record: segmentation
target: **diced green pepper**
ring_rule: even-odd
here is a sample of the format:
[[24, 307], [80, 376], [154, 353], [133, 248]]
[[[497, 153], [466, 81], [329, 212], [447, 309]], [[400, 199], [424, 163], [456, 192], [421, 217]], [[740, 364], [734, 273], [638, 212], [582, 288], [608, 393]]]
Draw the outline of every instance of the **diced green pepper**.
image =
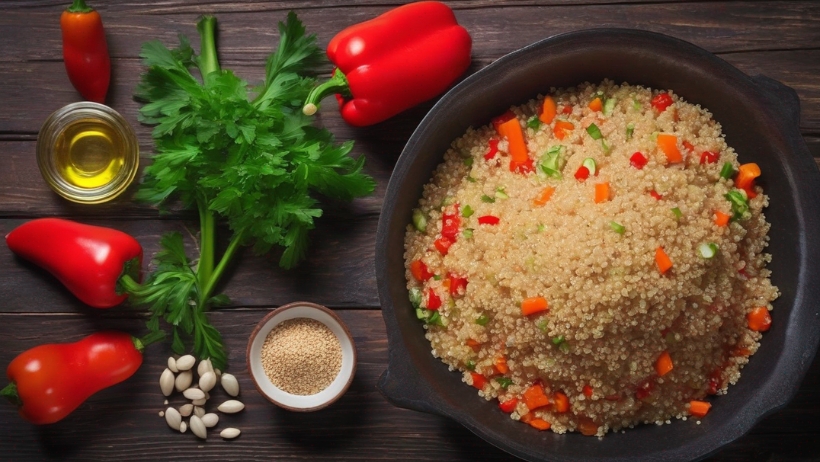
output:
[[590, 135], [592, 139], [597, 140], [604, 138], [599, 128], [596, 124], [592, 123], [586, 129], [587, 133]]
[[476, 319], [475, 323], [482, 326], [486, 326], [489, 323], [490, 319], [486, 314], [482, 314]]
[[540, 120], [537, 116], [532, 116], [527, 122], [527, 127], [532, 129], [534, 130], [538, 130], [541, 126], [542, 122]]
[[512, 379], [511, 379], [507, 377], [496, 377], [494, 380], [505, 390], [513, 383]]
[[482, 195], [481, 198], [482, 202], [487, 203], [494, 203], [496, 199], [487, 195]]
[[425, 214], [419, 209], [415, 209], [413, 212], [412, 221], [416, 229], [420, 232], [425, 232], [427, 225], [427, 220]]
[[622, 225], [614, 221], [611, 221], [609, 225], [610, 225], [611, 229], [617, 233], [623, 235], [625, 232], [625, 227]]
[[463, 217], [467, 218], [474, 214], [474, 211], [470, 205], [469, 204], [464, 206], [461, 213], [462, 217]]
[[626, 139], [630, 141], [632, 137], [634, 132], [634, 127], [635, 129], [634, 123], [629, 123], [627, 124], [626, 135]]
[[605, 101], [603, 111], [604, 115], [609, 116], [611, 115], [614, 109], [617, 102], [615, 98], [610, 98]]
[[555, 145], [548, 150], [541, 158], [538, 165], [541, 171], [549, 177], [560, 179], [562, 178], [561, 169], [563, 168], [564, 162], [561, 155], [564, 146], [560, 145]]
[[469, 239], [473, 237], [473, 229], [471, 228], [467, 228], [462, 231], [463, 238]]
[[720, 177], [723, 179], [729, 179], [733, 176], [735, 172], [733, 167], [731, 163], [729, 162], [725, 162], [720, 172]]

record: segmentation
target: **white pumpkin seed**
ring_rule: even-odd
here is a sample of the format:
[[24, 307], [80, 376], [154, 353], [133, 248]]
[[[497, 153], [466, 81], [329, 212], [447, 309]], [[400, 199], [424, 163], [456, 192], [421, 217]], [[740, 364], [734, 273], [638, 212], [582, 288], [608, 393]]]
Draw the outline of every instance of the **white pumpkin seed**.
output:
[[170, 402], [166, 399], [167, 400], [164, 400], [163, 404], [167, 406], [169, 403]]
[[200, 377], [201, 377], [207, 372], [213, 372], [213, 369], [212, 364], [210, 359], [201, 360], [197, 368], [197, 372]]
[[183, 417], [187, 417], [191, 415], [192, 414], [194, 405], [192, 404], [186, 404], [182, 406], [181, 406], [179, 410], [179, 412]]
[[180, 427], [182, 420], [180, 413], [172, 407], [168, 407], [165, 412], [165, 419], [170, 428], [176, 430], [180, 430]]
[[222, 374], [221, 381], [221, 385], [224, 390], [231, 396], [236, 397], [239, 393], [239, 384], [235, 376], [226, 372], [225, 374]]
[[175, 383], [175, 387], [177, 391], [182, 391], [190, 387], [193, 379], [192, 373], [189, 369], [189, 371], [184, 371], [180, 373], [176, 376]]
[[210, 428], [216, 426], [219, 420], [218, 414], [214, 413], [208, 413], [200, 417], [203, 423], [204, 423], [206, 427]]
[[221, 437], [225, 439], [232, 439], [237, 437], [241, 433], [239, 429], [235, 428], [227, 428], [223, 430], [222, 430], [220, 434]]
[[204, 406], [207, 402], [207, 398], [201, 398], [203, 399], [198, 399], [192, 400], [191, 404], [195, 406]]
[[244, 404], [237, 400], [228, 400], [218, 406], [218, 410], [224, 413], [237, 413], [244, 409]]
[[205, 398], [205, 393], [201, 390], [197, 388], [187, 388], [183, 393], [184, 397], [191, 400], [199, 400]]
[[190, 417], [189, 425], [192, 431], [196, 436], [202, 439], [207, 439], [207, 430], [205, 426], [200, 417], [194, 415]]
[[187, 423], [184, 421], [183, 420], [180, 424], [180, 426], [179, 430], [181, 433], [185, 433], [187, 429]]
[[195, 365], [196, 359], [191, 355], [184, 355], [176, 360], [176, 366], [179, 371], [188, 371]]
[[168, 368], [171, 372], [176, 373], [180, 372], [176, 365], [176, 359], [173, 357], [169, 357], [167, 362]]
[[175, 377], [173, 372], [167, 367], [162, 373], [159, 382], [161, 390], [164, 396], [170, 396], [174, 389], [175, 383]]
[[196, 416], [200, 418], [202, 418], [206, 413], [204, 408], [200, 406], [194, 406], [193, 413]]
[[159, 411], [158, 415], [161, 417], [164, 417], [165, 413], [164, 411]]
[[216, 375], [211, 371], [207, 371], [201, 375], [199, 381], [199, 388], [205, 392], [208, 392], [213, 389], [216, 383]]

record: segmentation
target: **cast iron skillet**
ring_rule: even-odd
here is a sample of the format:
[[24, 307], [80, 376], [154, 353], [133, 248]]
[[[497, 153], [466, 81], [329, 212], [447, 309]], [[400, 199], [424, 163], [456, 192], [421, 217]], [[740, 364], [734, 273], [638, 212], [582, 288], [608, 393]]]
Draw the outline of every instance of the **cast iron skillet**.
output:
[[[820, 327], [817, 304], [820, 298], [820, 250], [816, 239], [820, 205], [820, 175], [799, 131], [799, 101], [794, 90], [766, 77], [749, 77], [716, 56], [687, 42], [642, 30], [596, 29], [553, 36], [503, 57], [455, 86], [434, 106], [411, 137], [397, 163], [386, 194], [377, 233], [376, 270], [380, 298], [389, 341], [389, 364], [378, 385], [385, 397], [397, 406], [450, 417], [492, 444], [516, 456], [533, 461], [652, 460], [685, 460], [703, 458], [744, 434], [765, 415], [781, 408], [793, 397], [817, 349]], [[404, 233], [425, 184], [451, 142], [471, 126], [480, 127], [511, 106], [549, 92], [550, 87], [573, 86], [586, 81], [597, 83], [605, 78], [662, 89], [671, 89], [690, 102], [707, 107], [722, 125], [728, 144], [736, 149], [742, 162], [757, 162], [764, 173], [760, 183], [771, 199], [765, 214], [772, 225], [770, 246], [772, 278], [783, 294], [774, 302], [773, 327], [764, 337], [761, 348], [744, 369], [739, 384], [730, 387], [728, 395], [715, 398], [709, 415], [698, 426], [692, 421], [675, 421], [670, 425], [645, 425], [600, 439], [573, 434], [562, 435], [537, 431], [510, 419], [498, 409], [496, 403], [483, 400], [433, 355], [408, 299], [403, 258]]]

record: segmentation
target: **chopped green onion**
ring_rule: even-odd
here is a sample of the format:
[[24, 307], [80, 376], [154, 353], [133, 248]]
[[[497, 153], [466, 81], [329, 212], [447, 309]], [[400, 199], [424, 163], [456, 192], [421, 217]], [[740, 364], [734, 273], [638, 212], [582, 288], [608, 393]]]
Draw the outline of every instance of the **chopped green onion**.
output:
[[495, 197], [501, 199], [507, 199], [510, 197], [505, 193], [505, 188], [500, 186], [501, 187], [497, 187], [495, 193]]
[[536, 323], [536, 327], [545, 332], [547, 329], [547, 322], [548, 322], [546, 318], [542, 318]]
[[564, 336], [562, 335], [552, 338], [552, 343], [557, 346], [565, 342], [566, 341]]
[[627, 126], [626, 133], [626, 139], [629, 140], [632, 138], [635, 126], [633, 125], [635, 124], [630, 122]]
[[713, 258], [716, 254], [718, 250], [718, 246], [714, 243], [702, 243], [698, 248], [700, 255], [705, 259], [709, 259]]
[[632, 98], [633, 102], [633, 109], [636, 110], [636, 111], [641, 109], [642, 108], [642, 104], [637, 100], [638, 99], [634, 97]]
[[426, 320], [428, 316], [427, 314], [427, 310], [423, 308], [416, 308], [415, 310], [417, 318], [417, 319], [422, 320]]
[[539, 224], [537, 228], [537, 232], [543, 232], [546, 228], [547, 227], [543, 224]]
[[439, 275], [433, 275], [433, 279], [437, 281], [441, 280], [443, 278]]
[[541, 158], [538, 165], [541, 171], [548, 176], [559, 179], [562, 179], [561, 170], [565, 162], [562, 158], [561, 153], [564, 148], [562, 145], [555, 145], [548, 150]]
[[725, 162], [721, 169], [720, 173], [720, 177], [723, 179], [729, 179], [733, 176], [735, 172], [733, 167], [731, 163], [729, 162]]
[[468, 157], [463, 160], [464, 165], [468, 166], [472, 166], [474, 161], [474, 158], [472, 157]]
[[560, 351], [561, 351], [564, 353], [569, 353], [570, 349], [569, 345], [567, 342], [563, 342], [558, 345]]
[[502, 388], [506, 390], [513, 382], [511, 378], [505, 377], [496, 377], [494, 380], [499, 383], [499, 384]]
[[446, 319], [442, 317], [438, 311], [432, 311], [432, 314], [427, 318], [426, 323], [433, 325], [441, 326], [443, 327], [447, 325]]
[[605, 101], [605, 102], [603, 110], [604, 115], [609, 116], [611, 115], [614, 109], [617, 102], [618, 101], [614, 98], [610, 98]]
[[476, 363], [472, 360], [468, 360], [465, 365], [466, 369], [472, 371], [474, 371], [476, 367]]
[[611, 221], [609, 225], [610, 225], [611, 229], [617, 233], [623, 235], [625, 232], [625, 227], [622, 225], [614, 221]]
[[426, 217], [423, 212], [419, 209], [415, 209], [413, 212], [412, 221], [416, 229], [420, 232], [425, 232], [427, 225], [427, 221]]
[[582, 166], [587, 168], [590, 176], [594, 176], [596, 174], [597, 170], [597, 166], [595, 160], [592, 158], [585, 158], [582, 163]]
[[448, 206], [454, 204], [456, 200], [455, 201], [455, 197], [451, 196], [446, 196], [442, 204], [444, 206]]
[[462, 217], [467, 218], [474, 214], [475, 211], [474, 211], [470, 205], [465, 205], [461, 213]]
[[486, 326], [489, 323], [490, 319], [486, 314], [483, 314], [477, 318], [475, 322], [477, 324], [482, 326]]
[[487, 203], [494, 203], [496, 199], [487, 195], [482, 195], [481, 198], [482, 202]]
[[540, 120], [537, 116], [532, 116], [527, 122], [527, 127], [532, 129], [534, 130], [538, 130], [541, 126], [542, 122]]
[[477, 180], [471, 176], [468, 176], [466, 177], [467, 181], [468, 181], [472, 183], [475, 183]]
[[607, 144], [606, 140], [602, 138], [600, 141], [602, 149], [605, 153], [607, 155], [608, 155], [611, 149], [609, 145]]
[[473, 237], [473, 229], [469, 228], [467, 228], [462, 231], [463, 238], [470, 239]]
[[748, 217], [749, 211], [748, 199], [744, 191], [738, 190], [732, 190], [724, 196], [731, 204], [733, 214], [732, 218], [736, 220], [742, 218]]
[[650, 138], [650, 139], [653, 143], [656, 142], [657, 142], [657, 138], [659, 134], [660, 133], [656, 131], [656, 132], [651, 133]]
[[679, 219], [682, 217], [682, 213], [680, 209], [677, 207], [673, 208], [671, 210], [677, 219]]
[[419, 309], [421, 305], [422, 299], [422, 292], [418, 287], [414, 287], [409, 290], [409, 299], [412, 305], [415, 309]]
[[600, 131], [596, 124], [592, 123], [586, 129], [587, 133], [595, 140], [599, 140], [599, 139], [603, 138], [603, 136]]

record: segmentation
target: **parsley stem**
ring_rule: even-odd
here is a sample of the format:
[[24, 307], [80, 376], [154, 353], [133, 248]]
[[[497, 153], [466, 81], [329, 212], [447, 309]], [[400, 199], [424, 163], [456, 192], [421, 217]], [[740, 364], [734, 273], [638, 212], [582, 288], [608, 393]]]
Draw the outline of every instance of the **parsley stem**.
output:
[[197, 25], [197, 29], [201, 38], [201, 48], [197, 63], [204, 82], [207, 75], [213, 72], [220, 72], [220, 67], [217, 55], [215, 38], [216, 20], [215, 16], [206, 15], [201, 18]]
[[204, 289], [200, 298], [200, 304], [206, 303], [216, 285], [225, 269], [239, 247], [245, 230], [241, 230], [234, 233], [227, 248], [208, 281], [203, 285]]
[[201, 199], [197, 200], [200, 218], [200, 255], [196, 273], [199, 287], [205, 287], [211, 279], [214, 268], [215, 254], [215, 220], [213, 212], [207, 209], [207, 202]]

